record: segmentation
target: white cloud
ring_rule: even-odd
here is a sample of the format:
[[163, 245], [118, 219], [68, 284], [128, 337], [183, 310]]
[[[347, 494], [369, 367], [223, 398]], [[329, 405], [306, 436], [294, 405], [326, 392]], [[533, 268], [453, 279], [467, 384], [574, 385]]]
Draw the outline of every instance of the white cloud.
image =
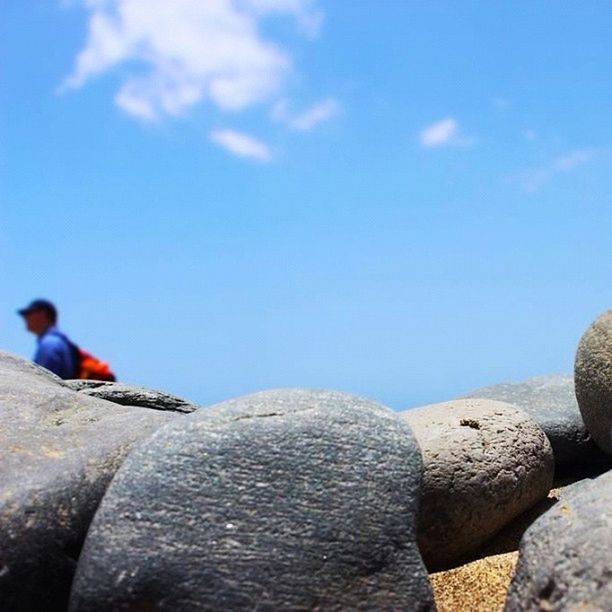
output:
[[596, 149], [578, 149], [557, 157], [546, 165], [523, 172], [519, 177], [519, 181], [523, 189], [529, 193], [535, 193], [556, 176], [560, 174], [572, 172], [579, 167], [588, 163], [593, 160], [597, 153]]
[[460, 133], [457, 121], [451, 117], [447, 117], [431, 124], [422, 129], [418, 136], [420, 144], [426, 148], [431, 148], [444, 146], [459, 145], [466, 146], [472, 143], [472, 139], [464, 137]]
[[323, 20], [323, 13], [316, 9], [316, 0], [241, 0], [260, 15], [264, 14], [271, 11], [285, 12], [293, 16], [296, 20], [298, 24], [307, 35], [312, 38], [318, 34]]
[[267, 145], [255, 138], [244, 133], [226, 129], [227, 130], [216, 130], [210, 133], [210, 139], [231, 153], [240, 157], [251, 158], [261, 162], [269, 162], [272, 158], [271, 151]]
[[288, 104], [286, 99], [281, 100], [274, 105], [271, 114], [271, 118], [285, 123], [294, 129], [302, 131], [308, 131], [312, 129], [320, 123], [330, 119], [338, 113], [340, 109], [339, 103], [333, 98], [327, 98], [316, 103], [312, 106], [299, 114], [291, 114], [287, 108]]
[[143, 120], [154, 120], [166, 115], [180, 115], [190, 107], [207, 99], [223, 110], [236, 111], [267, 100], [279, 93], [293, 65], [287, 51], [262, 36], [258, 28], [263, 19], [274, 14], [293, 19], [306, 35], [314, 36], [320, 27], [321, 13], [317, 11], [313, 0], [81, 0], [90, 13], [86, 45], [77, 56], [73, 71], [65, 80], [64, 87], [79, 88], [94, 77], [119, 66], [123, 66], [125, 77], [115, 98], [116, 104], [126, 112]]

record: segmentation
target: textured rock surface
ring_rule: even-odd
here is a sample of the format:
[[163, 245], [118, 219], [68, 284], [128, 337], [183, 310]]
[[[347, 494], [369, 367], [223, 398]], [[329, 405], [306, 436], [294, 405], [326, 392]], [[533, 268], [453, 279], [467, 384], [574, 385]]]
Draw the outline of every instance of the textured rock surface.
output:
[[595, 441], [607, 454], [612, 455], [612, 309], [598, 317], [586, 331], [580, 340], [575, 359], [575, 389], [579, 407], [586, 426]]
[[138, 440], [176, 416], [170, 413], [123, 407], [79, 394], [66, 387], [63, 381], [48, 371], [18, 357], [0, 351], [0, 609], [13, 612], [27, 610], [65, 610], [78, 554], [90, 521], [109, 481], [130, 447]]
[[610, 460], [593, 441], [582, 419], [574, 391], [574, 382], [572, 374], [536, 377], [518, 382], [496, 384], [472, 391], [462, 396], [462, 398], [488, 398], [506, 402], [521, 408], [535, 419], [550, 440], [557, 466], [567, 466]]
[[551, 610], [610, 610], [612, 599], [612, 472], [608, 472], [589, 483], [585, 483], [566, 495], [526, 531], [521, 543], [517, 565], [508, 594], [505, 610], [509, 612]]
[[516, 564], [521, 537], [526, 530], [536, 519], [566, 496], [593, 486], [593, 478], [586, 478], [551, 490], [547, 498], [515, 519], [495, 536], [481, 549], [475, 552], [473, 560], [452, 569], [431, 574], [430, 578], [438, 612], [473, 611], [492, 612], [503, 609], [513, 569]]
[[432, 609], [433, 601], [424, 566], [415, 543], [415, 523], [422, 468], [419, 452], [409, 427], [391, 412], [354, 396], [327, 391], [275, 390], [239, 398], [210, 409], [198, 411], [162, 429], [130, 455], [117, 474], [96, 515], [80, 559], [71, 600], [71, 610], [149, 609], [172, 610], [197, 609], [228, 610], [253, 609]]
[[424, 465], [423, 491], [417, 529], [420, 550], [429, 569], [444, 568], [477, 548], [516, 516], [546, 496], [553, 482], [554, 463], [551, 446], [546, 436], [534, 420], [522, 410], [506, 403], [483, 399], [463, 399], [412, 409], [398, 414], [411, 425], [422, 452]]
[[167, 410], [186, 413], [192, 412], [199, 407], [189, 401], [165, 392], [155, 390], [133, 385], [122, 383], [75, 379], [66, 381], [65, 384], [79, 393], [106, 400], [121, 405], [142, 407], [160, 410]]

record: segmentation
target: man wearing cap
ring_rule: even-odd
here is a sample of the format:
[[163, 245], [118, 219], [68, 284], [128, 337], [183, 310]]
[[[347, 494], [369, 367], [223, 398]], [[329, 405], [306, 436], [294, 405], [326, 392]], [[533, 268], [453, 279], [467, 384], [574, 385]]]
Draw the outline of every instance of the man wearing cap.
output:
[[56, 327], [57, 319], [57, 311], [54, 305], [46, 299], [36, 299], [24, 308], [17, 311], [24, 318], [27, 330], [37, 335], [37, 348], [33, 361], [51, 371], [63, 379], [75, 378], [76, 364], [74, 351], [66, 336]]

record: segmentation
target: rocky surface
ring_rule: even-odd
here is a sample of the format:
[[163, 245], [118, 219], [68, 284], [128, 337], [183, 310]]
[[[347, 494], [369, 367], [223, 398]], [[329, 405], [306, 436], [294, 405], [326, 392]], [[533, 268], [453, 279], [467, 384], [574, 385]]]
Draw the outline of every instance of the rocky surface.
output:
[[165, 392], [123, 383], [76, 379], [65, 381], [65, 385], [82, 394], [106, 400], [120, 405], [135, 406], [160, 410], [166, 410], [185, 413], [194, 412], [199, 407], [187, 400]]
[[554, 375], [530, 378], [526, 380], [492, 385], [475, 390], [461, 396], [463, 398], [488, 398], [506, 402], [519, 407], [532, 416], [546, 434], [552, 446], [556, 465], [562, 468], [589, 463], [611, 461], [609, 457], [594, 443], [583, 421], [576, 398], [574, 388], [574, 380], [572, 375]]
[[79, 564], [71, 601], [71, 610], [140, 609], [270, 609], [434, 609], [431, 591], [415, 539], [415, 523], [422, 469], [419, 452], [409, 427], [389, 411], [363, 399], [332, 391], [276, 390], [239, 398], [207, 410], [200, 410], [156, 432], [148, 441], [130, 454], [113, 481], [93, 521]]
[[581, 413], [586, 426], [595, 441], [607, 454], [612, 455], [612, 309], [598, 317], [585, 332], [581, 339], [576, 353], [574, 374], [576, 395]]
[[424, 467], [423, 493], [418, 522], [418, 540], [420, 549], [429, 570], [444, 568], [476, 549], [519, 514], [547, 496], [553, 482], [554, 464], [550, 443], [538, 424], [521, 409], [506, 403], [483, 399], [463, 399], [404, 411], [399, 415], [411, 425], [422, 452]]
[[0, 543], [0, 609], [15, 612], [29, 610], [65, 610], [76, 562], [91, 519], [111, 478], [130, 448], [141, 439], [177, 416], [173, 413], [124, 407], [74, 392], [53, 374], [11, 354], [0, 352]]
[[[246, 396], [206, 409], [170, 394], [119, 383], [65, 381], [25, 360], [0, 351], [0, 609], [14, 611], [66, 611], [72, 581], [72, 610], [299, 609], [429, 609], [448, 610], [526, 610], [608, 610], [611, 599], [612, 456], [597, 448], [586, 432], [609, 452], [612, 398], [612, 313], [601, 316], [583, 336], [576, 355], [576, 403], [570, 376], [551, 376], [488, 387], [470, 393], [478, 396], [396, 414], [364, 399], [331, 391], [277, 390]], [[551, 443], [556, 457], [555, 486], [547, 495], [553, 467]], [[431, 571], [446, 568], [427, 577], [421, 551]]]
[[612, 599], [612, 471], [583, 484], [567, 494], [526, 531], [521, 542], [516, 570], [511, 583], [505, 607], [506, 612], [550, 610], [609, 610]]

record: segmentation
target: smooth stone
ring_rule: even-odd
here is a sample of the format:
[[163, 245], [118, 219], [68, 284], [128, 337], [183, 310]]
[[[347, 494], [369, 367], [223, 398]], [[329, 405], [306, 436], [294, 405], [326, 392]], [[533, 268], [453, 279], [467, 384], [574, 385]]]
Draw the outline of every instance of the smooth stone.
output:
[[417, 524], [418, 543], [428, 570], [446, 569], [478, 548], [515, 517], [545, 497], [551, 488], [554, 472], [554, 463], [551, 446], [545, 434], [534, 420], [521, 409], [506, 403], [485, 399], [459, 399], [400, 412], [399, 416], [410, 424], [422, 452], [424, 467], [423, 495]]
[[74, 392], [52, 373], [14, 355], [0, 351], [0, 553], [0, 609], [15, 612], [35, 610], [66, 610], [71, 583], [80, 549], [91, 519], [110, 480], [126, 454], [135, 443], [175, 417], [173, 413], [124, 407]]
[[576, 398], [574, 388], [574, 380], [572, 375], [552, 375], [531, 378], [523, 381], [496, 384], [475, 390], [461, 396], [461, 398], [487, 398], [510, 403], [523, 409], [535, 419], [550, 440], [557, 466], [572, 467], [581, 464], [599, 463], [609, 461], [609, 457], [595, 444], [583, 421]]
[[597, 318], [585, 332], [579, 343], [576, 355], [574, 371], [576, 395], [580, 411], [586, 426], [598, 446], [608, 455], [612, 455], [612, 310], [608, 310]]
[[167, 410], [186, 413], [190, 413], [198, 409], [198, 405], [177, 396], [164, 392], [139, 386], [123, 383], [75, 379], [66, 381], [67, 386], [80, 393], [112, 402], [118, 404], [128, 406], [135, 406], [160, 410]]
[[528, 528], [521, 541], [518, 561], [505, 604], [504, 612], [579, 610], [610, 610], [612, 599], [612, 472], [608, 472], [589, 483], [583, 483], [563, 498]]
[[116, 475], [94, 519], [81, 556], [73, 588], [70, 611], [137, 609], [176, 610], [198, 609], [219, 610], [383, 609], [434, 610], [431, 588], [415, 540], [415, 524], [422, 472], [421, 457], [410, 428], [390, 411], [359, 397], [331, 391], [280, 389], [253, 394], [198, 411], [156, 432], [148, 441], [132, 452]]

